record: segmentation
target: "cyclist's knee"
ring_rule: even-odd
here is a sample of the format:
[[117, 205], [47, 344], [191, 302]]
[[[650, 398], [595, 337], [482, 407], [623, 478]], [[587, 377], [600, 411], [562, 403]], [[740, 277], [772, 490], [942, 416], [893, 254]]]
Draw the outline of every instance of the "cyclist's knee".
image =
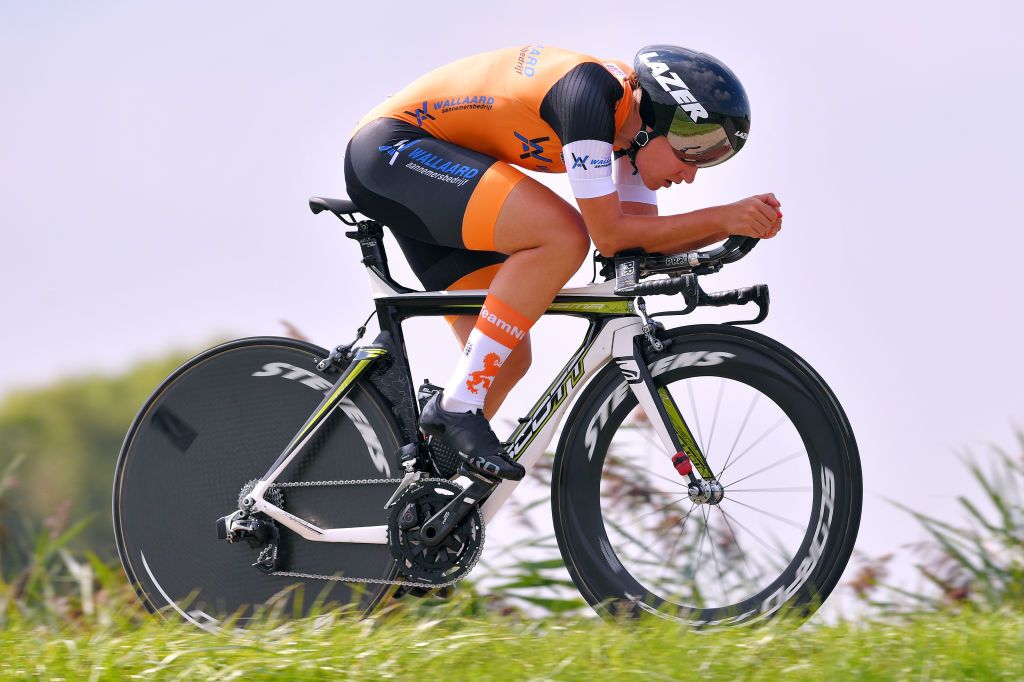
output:
[[574, 273], [586, 259], [590, 250], [590, 239], [582, 216], [574, 209], [567, 205], [562, 205], [557, 211], [553, 211], [550, 216], [551, 222], [544, 231], [540, 247], [549, 250], [558, 262], [565, 264], [570, 272]]
[[586, 259], [590, 251], [590, 239], [584, 223], [582, 217], [577, 214], [577, 221], [568, 228], [560, 230], [556, 238], [556, 246], [559, 250], [561, 255], [567, 262], [571, 261], [575, 268], [579, 267]]

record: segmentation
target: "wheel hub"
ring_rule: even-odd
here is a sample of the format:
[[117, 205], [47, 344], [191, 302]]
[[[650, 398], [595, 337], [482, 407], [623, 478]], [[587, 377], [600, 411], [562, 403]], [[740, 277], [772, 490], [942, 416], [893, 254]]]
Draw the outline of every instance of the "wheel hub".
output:
[[688, 486], [688, 495], [690, 500], [696, 504], [707, 504], [718, 505], [724, 497], [724, 488], [718, 481], [714, 479], [702, 480]]

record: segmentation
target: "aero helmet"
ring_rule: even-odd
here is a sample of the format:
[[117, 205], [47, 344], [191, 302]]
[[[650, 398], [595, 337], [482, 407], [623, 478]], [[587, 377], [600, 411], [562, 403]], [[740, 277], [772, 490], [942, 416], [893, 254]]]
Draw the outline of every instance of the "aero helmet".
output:
[[654, 131], [647, 135], [642, 132], [634, 139], [630, 157], [652, 137], [664, 134], [673, 148], [680, 152], [682, 160], [700, 167], [716, 166], [738, 152], [746, 141], [750, 125], [750, 106], [742, 84], [728, 67], [708, 54], [670, 45], [651, 45], [641, 49], [634, 58], [634, 69], [642, 90], [640, 112], [643, 123]]

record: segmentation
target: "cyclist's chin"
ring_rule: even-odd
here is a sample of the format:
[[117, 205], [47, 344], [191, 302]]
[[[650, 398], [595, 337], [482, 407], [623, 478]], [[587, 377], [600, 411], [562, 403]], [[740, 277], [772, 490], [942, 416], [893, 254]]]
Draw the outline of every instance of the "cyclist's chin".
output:
[[655, 191], [663, 187], [667, 186], [665, 179], [645, 178], [641, 177], [642, 181], [646, 188], [650, 190]]

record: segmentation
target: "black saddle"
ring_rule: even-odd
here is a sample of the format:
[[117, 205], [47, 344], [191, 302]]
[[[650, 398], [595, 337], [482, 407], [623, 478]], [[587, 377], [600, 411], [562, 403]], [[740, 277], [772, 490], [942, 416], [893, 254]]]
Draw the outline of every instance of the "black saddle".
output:
[[326, 209], [331, 212], [344, 222], [348, 224], [355, 224], [354, 214], [361, 213], [360, 209], [352, 201], [348, 200], [318, 197], [310, 197], [309, 204], [311, 210], [314, 214], [318, 214]]

